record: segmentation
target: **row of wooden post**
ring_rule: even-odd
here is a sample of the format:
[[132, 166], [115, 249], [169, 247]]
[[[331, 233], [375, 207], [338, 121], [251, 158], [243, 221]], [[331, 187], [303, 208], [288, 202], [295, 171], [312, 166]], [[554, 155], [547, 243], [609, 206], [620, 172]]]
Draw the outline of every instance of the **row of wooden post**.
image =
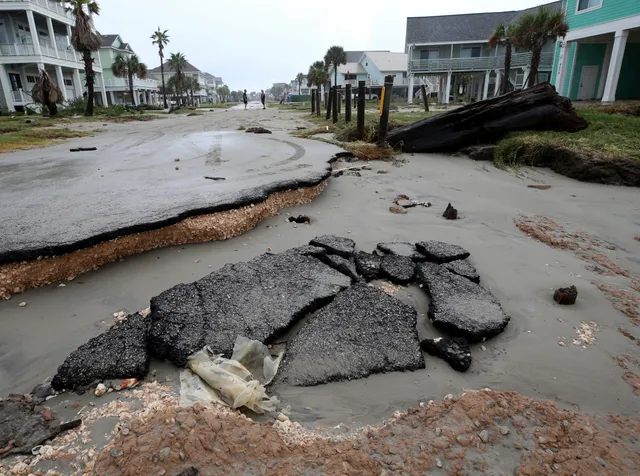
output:
[[[386, 76], [383, 91], [380, 98], [380, 123], [377, 143], [381, 145], [385, 143], [388, 130], [388, 124], [393, 85], [393, 76]], [[341, 101], [339, 99], [339, 94], [340, 88], [333, 86], [330, 90], [328, 98], [325, 98], [326, 113], [325, 118], [327, 120], [332, 119], [333, 123], [337, 123], [339, 118]], [[359, 81], [357, 99], [357, 136], [363, 139], [365, 131], [365, 81]], [[352, 88], [351, 84], [347, 84], [345, 88], [345, 122], [351, 122], [352, 118]], [[321, 98], [320, 89], [311, 90], [311, 115], [316, 114], [319, 118], [321, 114]]]

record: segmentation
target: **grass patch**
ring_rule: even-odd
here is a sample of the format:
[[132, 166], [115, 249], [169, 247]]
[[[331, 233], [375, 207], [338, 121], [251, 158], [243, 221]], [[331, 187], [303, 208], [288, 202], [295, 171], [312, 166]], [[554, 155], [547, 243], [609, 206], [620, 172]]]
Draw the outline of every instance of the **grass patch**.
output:
[[4, 153], [19, 150], [45, 146], [60, 140], [79, 137], [92, 136], [91, 132], [77, 131], [66, 128], [58, 128], [50, 127], [55, 125], [58, 121], [44, 118], [35, 119], [33, 123], [25, 123], [24, 118], [3, 118], [0, 121], [0, 153]]
[[243, 125], [239, 125], [237, 128], [238, 131], [242, 131], [246, 129], [247, 128]]
[[399, 152], [388, 146], [384, 147], [380, 147], [373, 143], [358, 141], [353, 142], [347, 142], [343, 143], [343, 147], [354, 154], [358, 159], [365, 160], [386, 160], [391, 159]]
[[211, 103], [201, 104], [196, 107], [201, 108], [205, 108], [222, 109], [226, 109], [235, 106], [239, 104], [238, 102], [228, 102], [226, 103]]
[[300, 103], [286, 103], [288, 104], [271, 103], [267, 104], [267, 107], [280, 109], [287, 110], [310, 111], [311, 107], [311, 102], [302, 102]]
[[577, 109], [578, 114], [591, 123], [585, 130], [574, 133], [544, 131], [540, 132], [524, 132], [512, 133], [498, 143], [494, 156], [494, 161], [497, 167], [515, 167], [532, 163], [549, 151], [550, 147], [563, 148], [579, 154], [606, 159], [631, 159], [640, 160], [640, 117], [609, 112], [617, 106], [607, 106], [603, 107], [586, 107]]

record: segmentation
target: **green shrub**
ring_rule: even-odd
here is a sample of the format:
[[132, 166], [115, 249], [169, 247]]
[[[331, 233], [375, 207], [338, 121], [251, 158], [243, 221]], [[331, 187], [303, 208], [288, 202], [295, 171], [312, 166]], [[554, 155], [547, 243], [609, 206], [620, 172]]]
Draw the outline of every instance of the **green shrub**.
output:
[[142, 104], [144, 105], [140, 105], [140, 110], [164, 110], [164, 107], [161, 105], [156, 105]]

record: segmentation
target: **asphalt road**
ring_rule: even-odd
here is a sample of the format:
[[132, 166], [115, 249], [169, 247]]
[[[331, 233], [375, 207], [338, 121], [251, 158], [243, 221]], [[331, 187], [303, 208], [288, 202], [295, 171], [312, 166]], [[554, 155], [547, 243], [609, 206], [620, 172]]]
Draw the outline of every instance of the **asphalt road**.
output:
[[[272, 109], [240, 109], [210, 112], [195, 117], [177, 116], [155, 121], [104, 125], [108, 131], [55, 146], [1, 155], [0, 160], [0, 200], [5, 206], [0, 207], [0, 263], [68, 252], [122, 235], [168, 225], [188, 216], [245, 205], [265, 199], [267, 194], [283, 189], [316, 184], [328, 175], [328, 161], [339, 148], [320, 142], [297, 139], [283, 132], [294, 128], [291, 116]], [[269, 135], [256, 135], [234, 130], [239, 126], [264, 125], [275, 132]], [[71, 153], [69, 148], [97, 146], [97, 151]], [[225, 180], [212, 180], [204, 177], [223, 177]]]

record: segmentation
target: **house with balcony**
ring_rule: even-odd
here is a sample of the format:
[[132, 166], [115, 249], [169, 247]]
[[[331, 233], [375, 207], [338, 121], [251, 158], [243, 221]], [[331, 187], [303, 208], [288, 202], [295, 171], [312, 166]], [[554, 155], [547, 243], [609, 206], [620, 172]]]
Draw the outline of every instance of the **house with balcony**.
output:
[[[539, 7], [534, 8], [516, 11], [418, 17], [407, 17], [405, 51], [408, 56], [408, 101], [412, 102], [416, 88], [420, 82], [436, 83], [438, 87], [438, 100], [442, 103], [449, 103], [451, 97], [463, 96], [466, 101], [482, 100], [497, 95], [502, 81], [509, 81], [510, 89], [521, 88], [528, 80], [531, 52], [513, 49], [510, 75], [506, 79], [504, 73], [504, 48], [500, 47], [490, 51], [488, 47], [488, 38], [499, 23], [515, 24], [523, 14], [535, 12]], [[552, 74], [555, 51], [555, 42], [549, 42], [543, 49], [538, 75], [536, 82], [549, 81]], [[557, 1], [542, 6], [558, 10], [562, 7], [562, 1]]]
[[224, 85], [223, 79], [221, 77], [217, 77], [209, 73], [203, 73], [205, 83], [204, 85], [207, 92], [207, 102], [211, 103], [215, 103], [219, 102], [219, 97], [217, 92], [217, 88]]
[[[347, 51], [347, 63], [338, 67], [337, 86], [343, 86], [350, 83], [355, 90], [359, 81], [364, 81], [369, 95], [370, 93], [378, 94], [384, 84], [384, 80], [387, 75], [395, 76], [393, 90], [396, 95], [405, 95], [409, 83], [407, 75], [407, 54], [387, 51]], [[329, 67], [329, 74], [333, 84], [334, 78], [334, 67]]]
[[[207, 81], [204, 73], [189, 62], [188, 61], [183, 72], [185, 76], [195, 77], [198, 81], [202, 88], [197, 91], [194, 91], [194, 100], [198, 105], [208, 101], [208, 92], [206, 87]], [[148, 77], [157, 80], [160, 85], [162, 84], [162, 74], [160, 66], [159, 66], [148, 71]], [[164, 75], [165, 85], [168, 80], [175, 75], [175, 72], [171, 70], [167, 62], [165, 62], [163, 66], [164, 70]]]
[[130, 97], [129, 83], [127, 78], [120, 78], [115, 76], [110, 69], [118, 54], [127, 57], [135, 54], [130, 44], [124, 42], [119, 34], [99, 34], [101, 39], [101, 44], [98, 54], [98, 61], [103, 70], [104, 84], [107, 95], [107, 105], [126, 104], [159, 104], [158, 80], [154, 79], [141, 78], [134, 76], [133, 80], [134, 98]]
[[[84, 68], [81, 56], [71, 47], [71, 35], [75, 23], [72, 15], [68, 13], [62, 3], [49, 0], [0, 0], [0, 107], [13, 111], [22, 110], [27, 106], [33, 104], [31, 93], [40, 70], [45, 70], [61, 90], [65, 101], [69, 101], [83, 96], [85, 86], [80, 75]], [[106, 93], [100, 65], [96, 64], [96, 89], [99, 103], [106, 103]]]
[[557, 43], [553, 81], [559, 93], [574, 100], [600, 99], [604, 102], [626, 99], [640, 99], [640, 84], [637, 80], [640, 76], [640, 0], [563, 0], [563, 6], [569, 26], [569, 32], [565, 38]]

